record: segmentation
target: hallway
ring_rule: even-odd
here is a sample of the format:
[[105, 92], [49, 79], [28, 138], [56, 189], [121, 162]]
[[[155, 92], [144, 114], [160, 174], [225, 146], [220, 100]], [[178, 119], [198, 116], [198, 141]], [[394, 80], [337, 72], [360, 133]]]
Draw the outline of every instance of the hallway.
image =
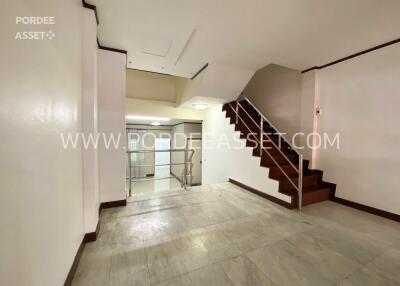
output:
[[[168, 165], [168, 167], [162, 166], [164, 167], [156, 167], [154, 176], [145, 178], [141, 178], [135, 179], [132, 183], [132, 194], [133, 196], [141, 194], [146, 194], [150, 193], [163, 191], [176, 190], [181, 188], [181, 184], [178, 179], [170, 175], [170, 169]], [[129, 178], [126, 182], [126, 191], [128, 196], [128, 200], [130, 200], [129, 195]]]
[[306, 207], [302, 213], [286, 209], [228, 183], [195, 187], [186, 193], [178, 190], [146, 193], [130, 198], [127, 207], [102, 210], [100, 221], [100, 234], [97, 241], [87, 244], [74, 279], [74, 285], [172, 285], [353, 285], [399, 285], [400, 277], [400, 231], [398, 223], [359, 211], [328, 201]]

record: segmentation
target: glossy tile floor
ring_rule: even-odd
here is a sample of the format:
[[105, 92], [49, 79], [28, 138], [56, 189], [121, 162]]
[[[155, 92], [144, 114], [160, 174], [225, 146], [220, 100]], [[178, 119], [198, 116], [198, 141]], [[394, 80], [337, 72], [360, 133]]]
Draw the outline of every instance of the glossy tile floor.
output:
[[126, 207], [102, 210], [100, 233], [97, 241], [86, 246], [74, 280], [74, 285], [171, 285], [219, 285], [343, 285], [400, 285], [400, 227], [398, 223], [329, 202], [325, 202], [305, 207], [302, 213], [285, 209], [228, 183], [196, 187], [186, 192], [180, 190], [146, 193], [133, 197]]
[[[135, 194], [149, 193], [163, 191], [176, 190], [181, 188], [181, 183], [175, 178], [170, 176], [170, 170], [169, 166], [167, 167], [155, 167], [155, 173], [154, 177], [151, 177], [142, 179], [138, 179], [132, 183], [132, 193]], [[126, 189], [128, 193], [129, 188], [128, 181], [130, 180], [127, 180]]]

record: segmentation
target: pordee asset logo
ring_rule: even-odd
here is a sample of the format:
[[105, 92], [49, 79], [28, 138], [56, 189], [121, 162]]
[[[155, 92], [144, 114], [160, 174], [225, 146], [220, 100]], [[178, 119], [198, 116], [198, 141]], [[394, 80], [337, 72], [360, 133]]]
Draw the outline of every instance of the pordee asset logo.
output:
[[45, 32], [29, 31], [19, 32], [18, 31], [15, 37], [16, 40], [42, 40], [47, 39], [51, 40], [55, 37], [55, 33], [51, 30]]
[[[45, 39], [51, 40], [55, 37], [55, 33], [51, 30], [46, 30], [42, 31], [18, 31], [15, 36], [15, 40], [47, 40]], [[17, 16], [15, 22], [16, 20], [16, 25], [30, 25], [31, 27], [35, 25], [54, 25], [55, 23], [55, 18], [53, 17], [48, 16], [40, 17], [25, 16], [21, 17], [22, 16]]]

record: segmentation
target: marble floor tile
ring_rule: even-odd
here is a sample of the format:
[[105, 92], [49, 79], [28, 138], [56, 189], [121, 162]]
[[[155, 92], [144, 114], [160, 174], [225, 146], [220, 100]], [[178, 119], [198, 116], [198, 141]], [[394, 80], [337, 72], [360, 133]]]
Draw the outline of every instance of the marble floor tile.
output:
[[250, 261], [248, 257], [244, 256], [240, 256], [221, 262], [222, 267], [229, 278], [233, 282], [235, 286], [246, 286], [250, 285], [255, 286], [269, 286], [274, 285], [266, 276], [266, 275], [261, 272], [255, 264]]
[[258, 216], [262, 223], [266, 229], [270, 229], [286, 237], [292, 236], [299, 233], [312, 229], [315, 225], [311, 222], [305, 219], [302, 219], [294, 214], [290, 218], [286, 213], [283, 212], [279, 213], [270, 213], [263, 215]]
[[147, 271], [147, 259], [142, 241], [136, 243], [127, 244], [119, 245], [115, 246], [112, 251], [111, 261], [110, 274], [111, 279], [116, 276], [118, 276], [123, 272], [133, 274], [138, 272]]
[[400, 240], [398, 240], [390, 247], [392, 248], [400, 251]]
[[80, 261], [79, 265], [74, 277], [72, 285], [77, 286], [108, 286], [109, 280], [109, 275], [111, 263], [111, 252], [107, 250], [103, 251], [96, 251], [90, 252], [85, 250]]
[[[143, 179], [138, 179], [135, 181], [133, 181], [131, 186], [132, 190], [132, 194], [148, 193], [151, 192], [168, 191], [174, 189], [176, 190], [181, 188], [181, 183], [175, 178], [166, 178], [171, 175], [167, 174], [169, 175], [162, 177], [166, 179], [159, 178], [152, 180], [147, 179], [149, 178]], [[129, 186], [128, 181], [130, 180], [127, 180], [126, 187], [128, 193], [129, 190]]]
[[384, 276], [395, 281], [400, 282], [400, 251], [396, 248], [392, 247], [387, 249], [384, 253], [375, 258], [372, 262], [367, 265], [370, 268]]
[[342, 280], [362, 266], [358, 263], [345, 256], [330, 249], [324, 243], [317, 239], [304, 233], [302, 233], [295, 236], [288, 238], [289, 242], [298, 249], [300, 249], [301, 256], [308, 262], [313, 265], [316, 270], [323, 276], [331, 282], [336, 283]]
[[283, 286], [284, 285], [313, 285], [317, 286], [330, 285], [335, 285], [328, 280], [317, 271], [314, 266], [305, 260], [297, 249], [287, 241], [280, 241], [270, 246], [250, 252], [247, 255], [252, 262], [273, 282], [277, 285]]
[[150, 280], [151, 284], [155, 284], [175, 277], [183, 274], [188, 272], [188, 269], [185, 268], [184, 260], [178, 260], [170, 261], [164, 258], [160, 259], [148, 262], [148, 267]]
[[319, 226], [307, 231], [307, 235], [318, 241], [332, 250], [360, 264], [364, 264], [368, 263], [380, 253], [381, 253], [386, 249], [380, 245], [380, 244], [357, 232], [347, 228], [334, 224], [327, 224], [323, 226]]
[[400, 284], [384, 276], [377, 272], [373, 269], [368, 267], [363, 267], [351, 275], [345, 280], [338, 284], [339, 285], [344, 286], [348, 285], [365, 286], [399, 286]]
[[305, 207], [301, 212], [286, 209], [229, 183], [196, 186], [186, 191], [178, 189], [168, 190], [155, 190], [136, 194], [128, 199], [128, 206], [103, 210], [100, 216], [100, 230], [97, 241], [87, 244], [75, 275], [73, 285], [119, 286], [130, 285], [178, 285], [199, 285], [203, 286], [222, 285], [319, 285], [353, 285], [398, 285], [400, 280], [400, 230], [398, 223], [342, 206], [332, 202], [325, 202]]
[[346, 280], [343, 280], [336, 285], [338, 286], [359, 286], [348, 279], [344, 279]]
[[137, 272], [132, 272], [128, 269], [118, 269], [110, 275], [110, 281], [109, 286], [151, 286], [150, 282], [148, 270], [144, 270]]
[[262, 223], [257, 218], [252, 217], [243, 220], [235, 221], [229, 223], [222, 226], [222, 230], [229, 239], [243, 252], [247, 252], [276, 242], [285, 238], [285, 235], [278, 233], [273, 230], [269, 228], [265, 228]]
[[233, 286], [234, 284], [229, 278], [224, 271], [221, 265], [217, 264], [214, 264], [209, 266], [193, 271], [188, 274], [192, 284], [192, 286]]
[[172, 278], [156, 284], [152, 284], [155, 286], [191, 286], [192, 284], [192, 282], [188, 274], [186, 274], [173, 278]]

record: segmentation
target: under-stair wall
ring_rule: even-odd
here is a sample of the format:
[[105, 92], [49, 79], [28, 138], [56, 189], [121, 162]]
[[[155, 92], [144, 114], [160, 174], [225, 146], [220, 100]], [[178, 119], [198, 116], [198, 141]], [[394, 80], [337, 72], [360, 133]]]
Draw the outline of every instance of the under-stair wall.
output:
[[203, 125], [203, 154], [202, 175], [203, 184], [208, 184], [225, 182], [232, 179], [273, 197], [290, 204], [293, 199], [289, 196], [278, 192], [279, 185], [277, 181], [270, 179], [268, 176], [269, 169], [265, 167], [260, 166], [260, 158], [252, 156], [253, 148], [249, 147], [244, 147], [246, 143], [244, 139], [240, 139], [240, 133], [236, 131], [234, 125], [231, 125], [229, 120], [226, 116], [226, 112], [222, 112], [222, 105], [218, 105], [209, 109], [204, 118]]

